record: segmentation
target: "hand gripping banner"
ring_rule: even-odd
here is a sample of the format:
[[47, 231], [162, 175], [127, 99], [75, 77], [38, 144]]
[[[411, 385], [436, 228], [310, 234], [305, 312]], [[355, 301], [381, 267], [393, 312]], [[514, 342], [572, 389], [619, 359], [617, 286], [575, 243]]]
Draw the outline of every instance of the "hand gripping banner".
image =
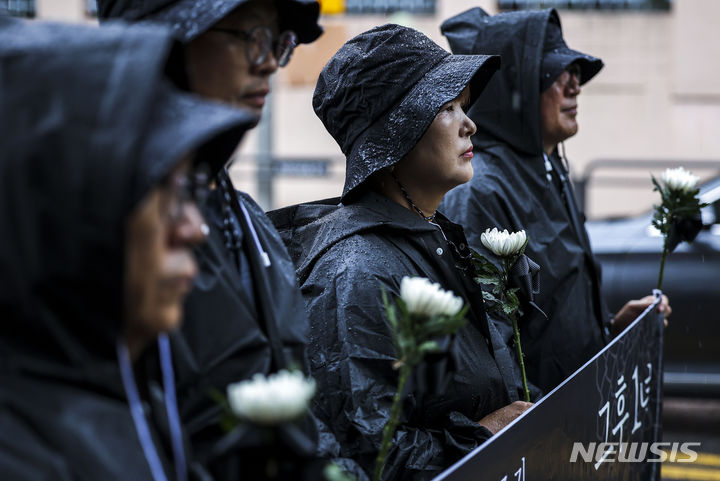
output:
[[683, 457], [690, 460], [695, 452], [667, 452], [670, 446], [655, 444], [661, 437], [663, 315], [657, 312], [661, 291], [654, 291], [657, 300], [618, 337], [534, 406], [488, 441], [438, 476], [434, 481], [523, 481], [553, 479], [578, 481], [599, 480], [660, 480], [660, 464], [670, 456], [681, 462]]

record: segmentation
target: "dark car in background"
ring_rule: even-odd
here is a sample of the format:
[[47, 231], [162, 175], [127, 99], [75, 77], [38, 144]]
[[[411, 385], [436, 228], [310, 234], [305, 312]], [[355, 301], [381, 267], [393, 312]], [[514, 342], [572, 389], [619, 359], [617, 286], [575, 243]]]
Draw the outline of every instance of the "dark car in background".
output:
[[[673, 311], [666, 330], [664, 351], [665, 367], [664, 387], [666, 395], [720, 398], [720, 176], [701, 186], [701, 201], [710, 204], [702, 210], [703, 229], [692, 244], [682, 243], [667, 259], [662, 291], [669, 296]], [[662, 235], [651, 225], [652, 211], [635, 217], [605, 221], [591, 221], [586, 224], [596, 258], [602, 265], [603, 290], [612, 313], [618, 311], [627, 300], [647, 296], [656, 285], [663, 246]]]

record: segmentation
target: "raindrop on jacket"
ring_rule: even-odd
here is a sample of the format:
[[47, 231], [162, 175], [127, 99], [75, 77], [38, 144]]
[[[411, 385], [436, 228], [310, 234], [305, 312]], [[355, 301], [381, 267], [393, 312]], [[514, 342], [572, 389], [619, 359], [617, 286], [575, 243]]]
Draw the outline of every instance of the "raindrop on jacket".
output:
[[[319, 385], [313, 411], [336, 437], [340, 445], [340, 455], [357, 461], [370, 474], [372, 470], [397, 384], [397, 371], [392, 368], [395, 353], [381, 298], [382, 287], [392, 296], [398, 296], [402, 276], [426, 277], [463, 298], [470, 306], [467, 325], [459, 330], [452, 343], [445, 339], [446, 352], [429, 358], [417, 368], [403, 406], [403, 413], [382, 478], [390, 480], [430, 479], [489, 438], [492, 434], [477, 422], [486, 415], [518, 399], [520, 389], [514, 361], [506, 345], [485, 315], [481, 291], [465, 271], [470, 268], [462, 257], [469, 253], [462, 229], [438, 214], [437, 219], [442, 231], [384, 196], [371, 192], [349, 205], [338, 205], [339, 199], [289, 207], [270, 213], [298, 266], [298, 277], [311, 321], [309, 355], [312, 373]], [[458, 248], [457, 253], [443, 237], [443, 233]]]

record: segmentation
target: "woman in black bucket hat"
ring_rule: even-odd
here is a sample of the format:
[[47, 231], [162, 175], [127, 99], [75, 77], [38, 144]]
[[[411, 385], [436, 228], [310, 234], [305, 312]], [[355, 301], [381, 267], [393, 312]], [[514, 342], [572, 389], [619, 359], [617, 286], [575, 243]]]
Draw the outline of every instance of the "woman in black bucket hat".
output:
[[519, 401], [514, 361], [492, 323], [486, 318], [480, 289], [471, 279], [467, 245], [462, 228], [435, 211], [445, 191], [472, 178], [470, 137], [476, 128], [463, 111], [480, 93], [500, 64], [498, 56], [451, 55], [418, 31], [392, 24], [373, 28], [347, 42], [325, 66], [319, 78], [313, 100], [314, 109], [347, 157], [346, 181], [341, 198], [290, 207], [270, 213], [298, 266], [298, 276], [311, 320], [310, 363], [318, 388], [314, 412], [338, 438], [341, 456], [355, 459], [366, 471], [371, 473], [397, 383], [397, 373], [392, 367], [395, 353], [381, 298], [381, 289], [397, 296], [403, 276], [423, 276], [460, 296], [469, 305], [468, 324], [459, 331], [454, 342], [445, 342], [446, 351], [421, 364], [404, 401], [404, 413], [387, 460], [383, 479], [430, 479], [484, 441], [531, 405]]

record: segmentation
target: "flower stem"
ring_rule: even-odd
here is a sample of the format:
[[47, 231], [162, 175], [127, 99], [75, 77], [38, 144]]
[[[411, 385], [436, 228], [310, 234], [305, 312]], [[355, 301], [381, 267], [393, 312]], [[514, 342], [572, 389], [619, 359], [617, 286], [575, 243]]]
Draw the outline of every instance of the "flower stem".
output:
[[518, 360], [521, 370], [522, 379], [525, 401], [530, 403], [530, 395], [528, 387], [526, 373], [523, 356], [521, 345], [519, 329], [516, 317], [514, 313], [509, 317], [511, 317], [513, 328], [515, 345], [516, 347]]
[[395, 394], [392, 405], [389, 418], [383, 430], [383, 436], [380, 450], [376, 459], [374, 470], [373, 481], [380, 481], [385, 464], [387, 455], [389, 451], [392, 439], [399, 423], [399, 420], [402, 409], [402, 394], [408, 377], [412, 369], [408, 364], [404, 364], [400, 369], [397, 392]]
[[664, 269], [667, 256], [668, 252], [668, 240], [666, 235], [664, 240], [664, 244], [659, 273], [657, 285], [656, 289], [661, 290], [662, 285], [664, 276]]

